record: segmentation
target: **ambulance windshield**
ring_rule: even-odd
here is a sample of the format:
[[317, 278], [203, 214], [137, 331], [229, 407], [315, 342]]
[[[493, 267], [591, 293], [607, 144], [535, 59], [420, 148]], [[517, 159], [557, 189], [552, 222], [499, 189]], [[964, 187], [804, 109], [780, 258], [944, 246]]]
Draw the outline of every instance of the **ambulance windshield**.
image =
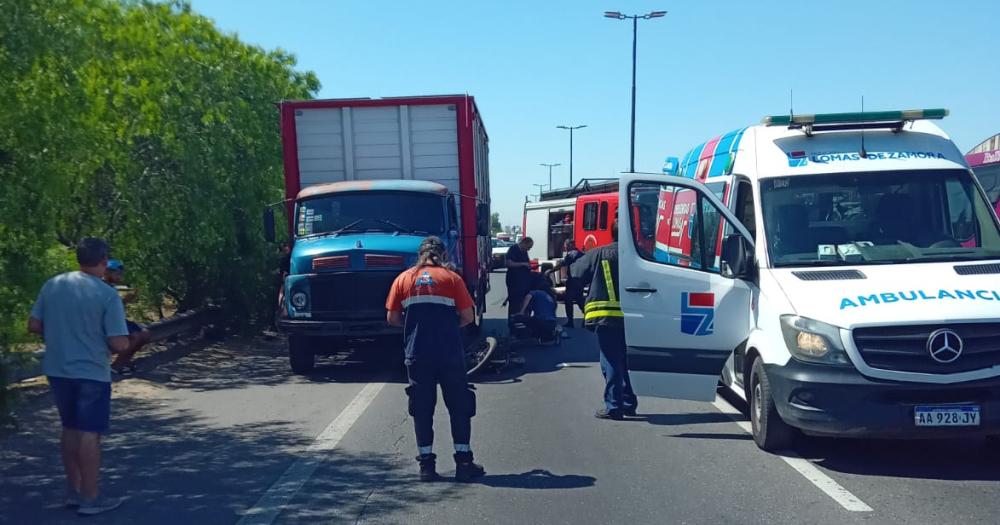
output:
[[1000, 237], [992, 211], [968, 172], [963, 170], [920, 170], [914, 171], [870, 172], [768, 178], [761, 180], [761, 198], [766, 236], [772, 267], [877, 264], [908, 262], [956, 261], [1000, 258]]

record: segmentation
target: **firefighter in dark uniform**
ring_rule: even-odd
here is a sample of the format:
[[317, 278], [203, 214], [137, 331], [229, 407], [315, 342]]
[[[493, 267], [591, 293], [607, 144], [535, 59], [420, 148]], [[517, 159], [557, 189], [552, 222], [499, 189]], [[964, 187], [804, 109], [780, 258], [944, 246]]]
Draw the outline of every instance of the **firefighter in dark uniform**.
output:
[[619, 300], [618, 228], [616, 220], [611, 230], [614, 243], [589, 250], [583, 257], [572, 264], [570, 271], [572, 277], [582, 282], [590, 282], [590, 288], [584, 311], [585, 326], [596, 333], [599, 342], [601, 367], [606, 383], [604, 394], [605, 407], [594, 413], [597, 418], [619, 420], [636, 414], [638, 403], [631, 384], [628, 368], [624, 327], [624, 319]]
[[476, 410], [475, 394], [468, 384], [461, 328], [474, 321], [474, 303], [461, 277], [446, 266], [446, 248], [438, 237], [429, 237], [420, 244], [417, 265], [398, 276], [392, 286], [386, 303], [388, 323], [404, 328], [405, 360], [409, 381], [406, 391], [409, 398], [409, 413], [413, 418], [419, 455], [420, 478], [423, 482], [439, 479], [436, 469], [436, 456], [432, 450], [434, 436], [433, 420], [439, 384], [450, 416], [452, 435], [455, 449], [456, 481], [466, 481], [485, 475], [483, 467], [473, 462], [473, 454], [470, 446], [471, 420]]

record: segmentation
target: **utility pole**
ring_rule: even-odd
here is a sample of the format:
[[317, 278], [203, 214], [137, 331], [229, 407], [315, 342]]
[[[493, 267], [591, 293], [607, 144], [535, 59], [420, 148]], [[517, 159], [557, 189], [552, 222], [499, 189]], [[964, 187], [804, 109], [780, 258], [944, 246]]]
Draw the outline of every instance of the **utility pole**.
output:
[[636, 111], [636, 74], [637, 52], [637, 23], [638, 19], [646, 19], [659, 18], [665, 16], [666, 11], [655, 11], [642, 15], [625, 15], [619, 12], [611, 11], [604, 12], [604, 17], [621, 20], [632, 19], [633, 23], [632, 69], [631, 100], [631, 116], [630, 165], [629, 172], [635, 172], [635, 133]]
[[573, 186], [573, 134], [574, 130], [584, 128], [588, 126], [586, 125], [568, 126], [564, 125], [560, 125], [556, 128], [567, 130], [569, 130], [570, 144], [570, 151], [569, 174], [570, 175], [569, 184], [570, 188], [574, 187]]
[[540, 165], [548, 168], [549, 183], [548, 184], [550, 190], [553, 188], [552, 183], [552, 168], [562, 165], [558, 163], [541, 163]]

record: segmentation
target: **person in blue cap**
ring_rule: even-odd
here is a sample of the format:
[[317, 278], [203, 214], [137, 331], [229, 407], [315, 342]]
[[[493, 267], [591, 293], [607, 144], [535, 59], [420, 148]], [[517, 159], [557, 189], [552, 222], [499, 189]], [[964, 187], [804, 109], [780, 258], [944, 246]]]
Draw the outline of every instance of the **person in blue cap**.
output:
[[[122, 375], [135, 372], [135, 366], [132, 360], [133, 356], [146, 344], [150, 341], [151, 337], [150, 331], [142, 325], [130, 320], [126, 320], [129, 340], [129, 346], [127, 350], [116, 355], [111, 367], [117, 373]], [[123, 305], [133, 302], [137, 296], [137, 291], [123, 284], [124, 263], [118, 259], [109, 259], [104, 276], [105, 282], [117, 290], [122, 299]]]

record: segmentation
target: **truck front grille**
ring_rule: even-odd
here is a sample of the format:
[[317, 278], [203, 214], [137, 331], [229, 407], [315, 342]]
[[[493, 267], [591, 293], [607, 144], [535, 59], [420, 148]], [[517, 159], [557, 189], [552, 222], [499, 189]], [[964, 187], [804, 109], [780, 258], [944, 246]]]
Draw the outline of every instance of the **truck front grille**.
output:
[[310, 279], [312, 312], [340, 312], [354, 314], [365, 312], [377, 312], [384, 313], [386, 300], [392, 284], [399, 272], [342, 272], [315, 276]]
[[[855, 343], [864, 361], [871, 367], [884, 370], [936, 374], [949, 374], [989, 368], [1000, 364], [1000, 323], [955, 323], [949, 324], [870, 327], [855, 329], [853, 335]], [[928, 339], [937, 329], [951, 329], [962, 339], [962, 351], [959, 357], [950, 363], [941, 363], [932, 358], [928, 348]]]

